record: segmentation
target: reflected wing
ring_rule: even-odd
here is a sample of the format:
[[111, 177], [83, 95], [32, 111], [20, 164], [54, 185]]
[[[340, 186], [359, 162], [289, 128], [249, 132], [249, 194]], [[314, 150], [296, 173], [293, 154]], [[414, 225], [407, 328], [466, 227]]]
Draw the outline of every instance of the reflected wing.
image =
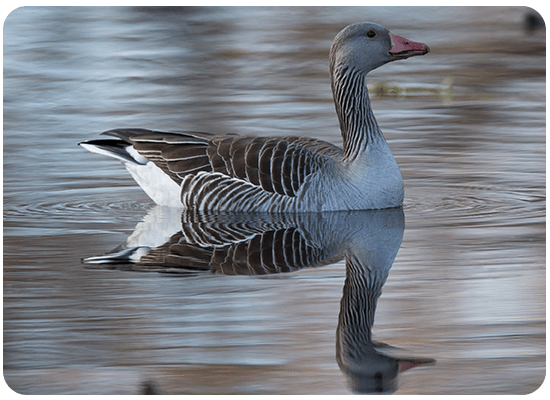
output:
[[133, 240], [128, 240], [126, 244], [103, 256], [86, 258], [83, 262], [89, 266], [146, 271], [185, 274], [209, 271], [216, 274], [235, 275], [265, 274], [289, 272], [303, 268], [319, 266], [338, 261], [343, 257], [340, 247], [329, 241], [315, 240], [307, 229], [319, 222], [319, 216], [307, 214], [296, 216], [257, 215], [253, 218], [243, 215], [241, 219], [233, 216], [226, 221], [222, 216], [197, 215], [184, 213], [182, 217], [181, 231], [167, 237], [165, 243], [154, 246], [148, 245], [150, 239], [159, 236], [147, 233], [155, 228], [161, 228], [154, 222], [151, 227], [141, 226], [145, 232], [132, 234]]
[[[203, 246], [193, 243], [189, 243], [183, 233], [176, 234], [165, 244], [157, 248], [151, 249], [134, 262], [120, 253], [93, 258], [93, 262], [85, 260], [85, 263], [94, 265], [105, 264], [111, 268], [118, 263], [127, 269], [156, 272], [179, 273], [187, 274], [192, 272], [209, 271], [214, 274], [233, 275], [249, 275], [281, 273], [295, 271], [302, 268], [324, 265], [339, 260], [341, 256], [329, 258], [327, 250], [311, 246], [297, 228], [292, 228], [268, 231], [254, 235], [249, 240], [217, 246]], [[104, 262], [98, 262], [101, 258]]]
[[113, 252], [103, 256], [91, 257], [82, 261], [90, 266], [114, 269], [185, 274], [203, 271], [209, 271], [214, 274], [233, 275], [247, 275], [280, 273], [293, 271], [306, 267], [321, 266], [341, 259], [341, 255], [330, 254], [328, 250], [312, 246], [296, 227], [272, 231], [268, 231], [257, 234], [244, 241], [216, 246], [205, 246], [189, 242], [183, 232], [177, 233], [164, 245], [154, 248], [137, 247]]

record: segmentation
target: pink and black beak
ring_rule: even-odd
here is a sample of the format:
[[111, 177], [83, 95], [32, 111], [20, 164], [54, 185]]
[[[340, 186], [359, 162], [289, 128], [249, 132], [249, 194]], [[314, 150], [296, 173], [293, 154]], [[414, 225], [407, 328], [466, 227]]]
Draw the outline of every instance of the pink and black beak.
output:
[[389, 52], [391, 56], [391, 61], [395, 60], [404, 59], [414, 56], [427, 54], [430, 50], [428, 46], [422, 43], [412, 41], [396, 35], [390, 32], [391, 44], [392, 44], [391, 48]]

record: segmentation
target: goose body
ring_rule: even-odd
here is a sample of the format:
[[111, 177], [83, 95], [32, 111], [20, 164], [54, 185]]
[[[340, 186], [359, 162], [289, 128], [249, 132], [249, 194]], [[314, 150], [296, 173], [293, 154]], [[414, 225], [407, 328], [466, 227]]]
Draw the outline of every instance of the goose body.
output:
[[390, 208], [402, 206], [404, 187], [399, 168], [377, 123], [371, 108], [365, 78], [368, 72], [390, 61], [426, 54], [429, 50], [428, 46], [396, 36], [381, 26], [373, 23], [358, 23], [346, 27], [336, 36], [330, 51], [331, 85], [343, 140], [343, 149], [324, 141], [302, 137], [255, 137], [230, 134], [224, 135], [190, 132], [159, 132], [142, 129], [116, 129], [103, 133], [111, 138], [87, 141], [79, 143], [89, 151], [113, 157], [121, 161], [137, 182], [157, 204], [201, 211], [248, 212], [307, 212]]

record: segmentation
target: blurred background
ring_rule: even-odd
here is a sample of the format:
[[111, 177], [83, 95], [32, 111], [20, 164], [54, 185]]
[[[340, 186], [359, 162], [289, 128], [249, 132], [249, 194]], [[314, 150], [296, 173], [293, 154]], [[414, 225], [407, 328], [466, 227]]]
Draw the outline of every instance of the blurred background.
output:
[[118, 162], [86, 152], [76, 144], [111, 128], [126, 127], [267, 135], [305, 135], [341, 144], [328, 76], [328, 53], [333, 37], [347, 24], [368, 20], [385, 26], [395, 34], [430, 45], [429, 55], [391, 63], [369, 74], [368, 82], [375, 114], [401, 169], [406, 188], [404, 209], [406, 225], [403, 242], [378, 301], [372, 336], [402, 355], [433, 358], [437, 364], [415, 367], [400, 375], [396, 394], [528, 394], [539, 388], [545, 377], [545, 213], [546, 31], [540, 14], [526, 7], [217, 7], [151, 8], [129, 7], [25, 7], [14, 10], [4, 22], [3, 228], [4, 286], [4, 379], [14, 391], [26, 394], [137, 394], [146, 390], [169, 394], [339, 394], [352, 392], [335, 359], [335, 334], [345, 274], [344, 262], [264, 278], [200, 275], [189, 279], [162, 274], [84, 268], [79, 259], [107, 252], [123, 242], [154, 205]]

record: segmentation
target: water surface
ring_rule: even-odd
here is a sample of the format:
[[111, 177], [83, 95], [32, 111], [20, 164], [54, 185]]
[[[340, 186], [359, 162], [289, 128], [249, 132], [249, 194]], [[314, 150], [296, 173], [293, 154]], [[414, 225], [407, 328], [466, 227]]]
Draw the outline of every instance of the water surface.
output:
[[[81, 263], [81, 258], [104, 254], [123, 244], [156, 209], [118, 162], [86, 152], [75, 144], [116, 126], [269, 135], [306, 135], [341, 144], [329, 83], [328, 50], [334, 35], [346, 25], [363, 19], [378, 22], [399, 35], [430, 45], [430, 54], [387, 65], [368, 75], [375, 115], [400, 166], [405, 183], [404, 228], [400, 245], [376, 292], [370, 286], [358, 292], [376, 293], [363, 315], [376, 314], [357, 331], [368, 334], [363, 344], [377, 360], [402, 360], [396, 384], [385, 389], [398, 394], [524, 394], [534, 392], [545, 378], [545, 31], [525, 31], [523, 21], [528, 8], [193, 8], [171, 9], [115, 8], [23, 8], [13, 11], [4, 23], [4, 233], [4, 377], [11, 389], [24, 394], [138, 394], [148, 385], [163, 394], [343, 394], [357, 391], [338, 354], [342, 310], [353, 275], [344, 258], [283, 273], [227, 276], [204, 271], [192, 274], [148, 272], [134, 268], [101, 268]], [[161, 218], [167, 229], [181, 229], [181, 218]]]

